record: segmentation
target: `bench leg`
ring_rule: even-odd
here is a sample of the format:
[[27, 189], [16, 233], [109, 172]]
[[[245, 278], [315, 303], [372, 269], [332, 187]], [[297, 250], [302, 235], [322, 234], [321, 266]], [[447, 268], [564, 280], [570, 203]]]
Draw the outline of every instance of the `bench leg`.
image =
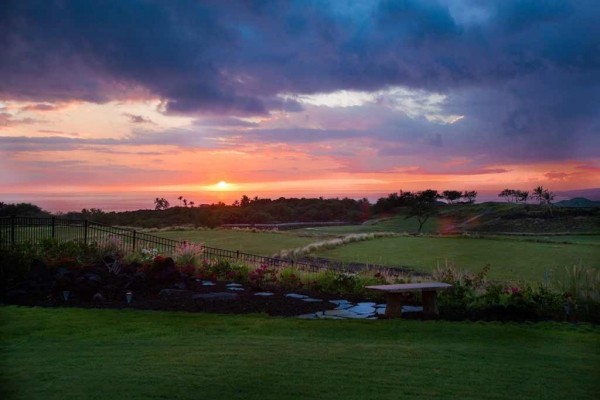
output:
[[401, 317], [402, 309], [402, 293], [386, 293], [387, 304], [386, 307], [385, 316], [388, 318], [397, 318]]
[[439, 315], [439, 312], [437, 304], [437, 291], [433, 290], [434, 291], [423, 291], [422, 296], [423, 314], [431, 316], [432, 315]]

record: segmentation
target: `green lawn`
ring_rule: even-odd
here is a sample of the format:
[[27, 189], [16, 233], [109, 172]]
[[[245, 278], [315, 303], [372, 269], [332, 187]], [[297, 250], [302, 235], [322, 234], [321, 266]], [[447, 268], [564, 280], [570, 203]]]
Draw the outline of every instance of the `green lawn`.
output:
[[312, 242], [313, 239], [306, 237], [302, 237], [286, 232], [275, 233], [263, 232], [258, 232], [218, 229], [220, 230], [200, 230], [178, 231], [169, 231], [153, 233], [155, 235], [175, 240], [186, 240], [194, 242], [201, 242], [208, 246], [254, 254], [270, 256], [285, 248], [293, 248], [303, 246]]
[[537, 241], [541, 241], [562, 243], [585, 244], [600, 246], [600, 235], [596, 234], [597, 235], [545, 235], [519, 236], [515, 237], [522, 240]]
[[461, 322], [310, 320], [261, 317], [119, 310], [49, 309], [0, 306], [0, 364], [1, 370], [0, 397], [4, 399], [298, 399], [519, 399], [595, 399], [600, 389], [600, 329], [589, 325], [471, 323]]
[[[299, 229], [293, 232], [304, 234], [330, 236], [338, 236], [355, 233], [363, 233], [380, 232], [415, 233], [418, 228], [418, 224], [415, 218], [406, 219], [404, 216], [396, 216], [375, 220], [369, 220], [363, 224], [357, 225], [331, 226]], [[428, 220], [423, 227], [422, 233], [433, 233], [437, 231], [439, 226], [439, 222], [437, 218], [433, 217]]]
[[497, 280], [513, 280], [542, 281], [545, 268], [557, 270], [562, 273], [565, 266], [571, 266], [580, 262], [585, 266], [600, 268], [600, 246], [580, 244], [542, 243], [510, 238], [488, 239], [437, 237], [398, 237], [396, 238], [384, 238], [350, 244], [330, 250], [320, 251], [314, 255], [349, 262], [359, 262], [409, 267], [416, 270], [430, 273], [439, 264], [452, 263], [459, 268], [478, 271], [489, 263], [491, 267], [489, 278]]

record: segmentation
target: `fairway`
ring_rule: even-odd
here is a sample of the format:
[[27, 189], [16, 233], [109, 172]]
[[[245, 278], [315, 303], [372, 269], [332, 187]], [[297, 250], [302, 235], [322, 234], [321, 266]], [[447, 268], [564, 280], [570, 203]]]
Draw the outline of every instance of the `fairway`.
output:
[[[374, 220], [369, 220], [362, 224], [354, 225], [332, 226], [327, 226], [301, 229], [294, 231], [298, 234], [306, 234], [318, 236], [337, 236], [356, 233], [389, 232], [404, 233], [415, 233], [418, 228], [418, 223], [415, 218], [406, 219], [402, 215]], [[422, 229], [422, 233], [435, 233], [439, 228], [439, 220], [435, 217], [431, 217], [424, 225]]]
[[600, 268], [600, 246], [587, 244], [538, 243], [531, 241], [509, 238], [492, 239], [444, 237], [398, 237], [394, 238], [384, 238], [368, 241], [348, 244], [334, 249], [316, 252], [316, 256], [334, 259], [346, 262], [357, 262], [407, 267], [423, 272], [430, 273], [439, 265], [443, 266], [447, 262], [463, 269], [478, 271], [488, 264], [492, 267], [489, 274], [489, 279], [509, 281], [513, 280], [542, 281], [545, 268], [562, 273], [564, 267], [581, 263], [585, 266]]
[[1, 397], [5, 399], [146, 399], [150, 398], [187, 399], [397, 399], [431, 398], [450, 399], [563, 399], [567, 398], [594, 399], [600, 389], [597, 377], [600, 366], [599, 328], [587, 325], [432, 322], [394, 320], [365, 321], [299, 320], [246, 315], [238, 316], [122, 310], [56, 309], [1, 307], [2, 324], [0, 329]]
[[270, 256], [276, 253], [282, 249], [298, 247], [306, 245], [314, 241], [310, 238], [296, 236], [287, 232], [257, 232], [238, 230], [202, 230], [170, 231], [151, 233], [154, 235], [174, 240], [185, 240], [193, 242], [203, 243], [207, 246], [242, 252], [266, 256]]

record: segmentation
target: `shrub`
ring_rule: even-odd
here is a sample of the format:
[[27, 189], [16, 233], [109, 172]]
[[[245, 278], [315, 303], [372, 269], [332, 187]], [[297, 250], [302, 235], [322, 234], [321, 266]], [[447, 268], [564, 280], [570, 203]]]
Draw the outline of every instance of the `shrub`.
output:
[[230, 270], [226, 273], [225, 278], [230, 281], [241, 283], [247, 283], [249, 279], [250, 269], [247, 265], [234, 263], [230, 265]]
[[600, 301], [600, 271], [596, 269], [585, 267], [581, 265], [574, 265], [569, 268], [565, 268], [563, 275], [555, 284], [559, 291], [571, 297], [576, 301], [585, 302], [596, 302]]
[[216, 279], [232, 281], [243, 283], [248, 282], [248, 277], [251, 268], [247, 265], [239, 263], [231, 262], [225, 259], [219, 259], [213, 261], [207, 260], [203, 260], [201, 264], [196, 271], [196, 276], [201, 279], [209, 279], [216, 280]]
[[174, 254], [174, 259], [177, 265], [186, 266], [190, 265], [191, 266], [197, 267], [201, 265], [202, 255], [204, 251], [204, 248], [202, 244], [197, 244], [185, 241], [176, 247]]
[[151, 263], [158, 254], [158, 249], [148, 249], [144, 248], [137, 251], [131, 252], [126, 255], [123, 260], [126, 264], [147, 264]]
[[322, 292], [340, 295], [357, 296], [366, 294], [365, 286], [372, 285], [383, 284], [387, 282], [383, 274], [374, 274], [369, 271], [353, 272], [342, 272], [330, 270], [325, 270], [317, 273], [313, 280], [310, 283], [310, 288]]
[[256, 289], [263, 290], [268, 290], [272, 289], [277, 286], [278, 282], [278, 274], [276, 269], [265, 264], [262, 265], [249, 273], [248, 277], [248, 281], [251, 286]]
[[98, 253], [102, 259], [109, 257], [116, 259], [122, 259], [126, 253], [123, 249], [123, 244], [120, 238], [116, 236], [111, 235], [104, 241], [98, 244], [97, 247]]
[[439, 281], [451, 284], [452, 287], [440, 293], [439, 300], [441, 307], [446, 308], [449, 312], [463, 314], [476, 303], [477, 296], [485, 291], [486, 280], [486, 276], [489, 271], [489, 266], [486, 265], [480, 272], [475, 274], [471, 272], [457, 268], [452, 264], [446, 264], [443, 268], [439, 266], [433, 271], [432, 275], [433, 279]]
[[285, 268], [280, 271], [279, 278], [279, 285], [281, 289], [289, 291], [294, 291], [302, 288], [304, 285], [301, 279], [301, 276], [299, 272], [293, 268]]
[[4, 285], [10, 281], [15, 280], [20, 280], [26, 278], [29, 272], [30, 266], [33, 260], [37, 259], [41, 259], [36, 247], [29, 243], [24, 243], [15, 246], [11, 249], [3, 249], [0, 253], [0, 284]]
[[60, 242], [55, 239], [45, 239], [36, 244], [29, 244], [30, 248], [31, 254], [36, 254], [36, 258], [42, 259], [52, 268], [59, 268], [67, 265], [62, 264], [66, 260], [68, 265], [82, 265], [90, 263], [97, 262], [99, 257], [99, 250], [96, 243], [87, 244], [81, 241], [74, 241]]

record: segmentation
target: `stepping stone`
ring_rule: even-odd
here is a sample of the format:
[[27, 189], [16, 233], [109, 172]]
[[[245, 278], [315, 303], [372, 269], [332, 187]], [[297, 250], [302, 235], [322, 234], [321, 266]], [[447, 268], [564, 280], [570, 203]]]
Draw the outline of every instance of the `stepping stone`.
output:
[[338, 299], [340, 300], [330, 300], [330, 303], [338, 305], [347, 304], [352, 304], [348, 301], [343, 299]]
[[234, 287], [243, 287], [243, 285], [238, 283], [231, 283], [224, 285], [229, 288]]
[[376, 307], [376, 303], [372, 302], [360, 302], [356, 304], [358, 305], [357, 306], [374, 307]]
[[246, 290], [242, 287], [227, 287], [228, 290], [233, 291], [243, 291]]
[[301, 299], [308, 298], [308, 296], [294, 293], [289, 293], [291, 294], [286, 294], [285, 297], [297, 299]]
[[421, 312], [423, 311], [423, 307], [421, 306], [415, 306], [406, 305], [402, 306], [402, 312], [410, 313], [411, 312]]
[[300, 300], [307, 302], [322, 302], [322, 300], [321, 299], [309, 298], [303, 298]]
[[331, 300], [330, 303], [335, 304], [337, 305], [336, 309], [340, 309], [341, 310], [350, 308], [354, 306], [353, 304], [346, 300]]
[[264, 296], [262, 297], [272, 296], [275, 294], [271, 292], [258, 292], [253, 294], [256, 296]]
[[232, 300], [237, 299], [238, 295], [234, 293], [224, 292], [212, 292], [214, 293], [209, 293], [197, 294], [193, 295], [192, 299], [197, 300]]
[[374, 307], [370, 306], [364, 306], [358, 305], [347, 309], [347, 310], [354, 313], [364, 315], [374, 314], [376, 310], [375, 309]]

